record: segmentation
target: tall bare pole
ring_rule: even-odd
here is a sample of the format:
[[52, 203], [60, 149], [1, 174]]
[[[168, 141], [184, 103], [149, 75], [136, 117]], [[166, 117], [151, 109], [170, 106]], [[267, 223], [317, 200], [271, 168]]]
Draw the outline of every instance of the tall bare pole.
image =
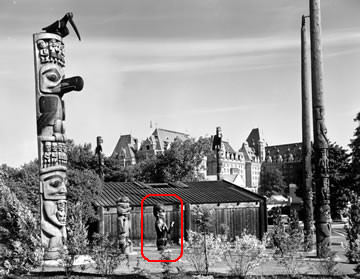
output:
[[325, 111], [323, 97], [324, 93], [323, 84], [322, 46], [321, 39], [321, 23], [320, 0], [310, 0], [310, 12], [311, 48], [312, 90], [313, 123], [314, 139], [315, 167], [315, 175], [316, 201], [315, 213], [317, 256], [323, 259], [330, 248], [331, 238], [330, 197], [328, 159], [328, 148], [327, 129], [325, 123]]
[[312, 198], [313, 194], [312, 189], [312, 179], [311, 156], [311, 134], [310, 132], [311, 128], [310, 117], [311, 117], [310, 104], [309, 72], [307, 44], [305, 20], [306, 16], [302, 15], [301, 36], [301, 77], [302, 99], [302, 144], [303, 184], [305, 188], [304, 200], [305, 216], [304, 230], [305, 234], [305, 242], [306, 250], [311, 250], [313, 245], [312, 241], [313, 237], [313, 232], [312, 228], [313, 220], [313, 203]]

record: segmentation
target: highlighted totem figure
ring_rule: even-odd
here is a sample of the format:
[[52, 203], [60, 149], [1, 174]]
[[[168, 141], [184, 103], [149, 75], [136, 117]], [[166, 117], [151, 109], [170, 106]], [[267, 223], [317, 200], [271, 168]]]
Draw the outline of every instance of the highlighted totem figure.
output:
[[166, 214], [164, 205], [160, 204], [156, 204], [153, 209], [153, 213], [156, 218], [155, 227], [157, 238], [156, 244], [158, 249], [158, 251], [164, 251], [166, 247], [167, 243], [167, 234], [170, 234], [172, 229], [174, 225], [174, 220], [171, 224], [169, 229], [166, 223], [165, 218]]
[[41, 235], [42, 243], [45, 248], [44, 260], [56, 260], [60, 258], [66, 239], [66, 216], [67, 210], [66, 206], [67, 182], [66, 172], [67, 168], [66, 141], [64, 120], [65, 122], [65, 105], [63, 99], [63, 94], [73, 91], [81, 91], [83, 87], [83, 82], [82, 78], [78, 76], [69, 78], [65, 78], [64, 70], [65, 64], [65, 50], [63, 42], [63, 38], [70, 33], [66, 26], [68, 22], [72, 25], [80, 40], [80, 36], [72, 19], [72, 13], [67, 13], [63, 18], [44, 28], [45, 32], [33, 34], [35, 74], [36, 100], [37, 133], [38, 143], [38, 150], [40, 173], [40, 193], [41, 215]]
[[118, 215], [117, 220], [118, 242], [119, 248], [123, 254], [127, 254], [132, 253], [132, 242], [129, 237], [130, 237], [130, 226], [131, 228], [130, 221], [130, 201], [128, 197], [120, 197], [117, 201], [117, 213]]

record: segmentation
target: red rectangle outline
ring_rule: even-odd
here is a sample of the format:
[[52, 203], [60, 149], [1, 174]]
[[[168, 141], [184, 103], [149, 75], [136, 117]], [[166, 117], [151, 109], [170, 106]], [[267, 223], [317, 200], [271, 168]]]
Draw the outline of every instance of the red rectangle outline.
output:
[[[179, 260], [183, 255], [183, 202], [181, 198], [178, 195], [174, 194], [148, 194], [142, 199], [141, 204], [141, 254], [143, 258], [149, 262], [175, 262]], [[146, 257], [143, 252], [143, 206], [145, 199], [151, 196], [173, 196], [180, 200], [181, 206], [181, 252], [178, 258], [173, 260], [151, 260]]]

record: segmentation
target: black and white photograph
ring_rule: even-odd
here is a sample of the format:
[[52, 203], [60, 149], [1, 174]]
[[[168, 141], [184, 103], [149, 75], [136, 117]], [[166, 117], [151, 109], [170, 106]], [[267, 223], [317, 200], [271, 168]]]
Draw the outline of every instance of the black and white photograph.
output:
[[1, 0], [0, 9], [0, 278], [201, 278], [205, 279], [316, 278], [359, 278], [360, 271], [360, 0], [354, 0], [84, 0]]

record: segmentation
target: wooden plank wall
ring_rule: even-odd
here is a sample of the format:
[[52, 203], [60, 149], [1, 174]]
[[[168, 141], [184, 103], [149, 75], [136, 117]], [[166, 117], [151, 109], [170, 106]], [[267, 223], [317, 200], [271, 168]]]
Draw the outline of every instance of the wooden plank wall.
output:
[[[259, 207], [239, 207], [235, 208], [216, 208], [211, 223], [212, 227], [211, 231], [218, 235], [221, 232], [220, 227], [222, 223], [229, 227], [229, 237], [232, 238], [240, 234], [245, 230], [249, 233], [259, 237]], [[155, 227], [155, 217], [153, 216], [152, 207], [151, 208], [145, 209], [143, 213], [143, 223], [144, 243], [155, 243], [156, 239]], [[179, 209], [166, 211], [166, 221], [169, 226], [171, 221], [175, 221], [174, 227], [171, 233], [170, 239], [175, 243], [180, 243], [181, 229], [181, 218]], [[140, 209], [134, 209], [131, 213], [131, 227], [130, 238], [134, 243], [135, 245], [139, 245], [141, 240], [141, 214]], [[117, 234], [117, 213], [104, 213], [104, 229], [105, 233]], [[198, 229], [195, 223], [195, 216], [192, 215], [191, 230], [198, 231]]]

